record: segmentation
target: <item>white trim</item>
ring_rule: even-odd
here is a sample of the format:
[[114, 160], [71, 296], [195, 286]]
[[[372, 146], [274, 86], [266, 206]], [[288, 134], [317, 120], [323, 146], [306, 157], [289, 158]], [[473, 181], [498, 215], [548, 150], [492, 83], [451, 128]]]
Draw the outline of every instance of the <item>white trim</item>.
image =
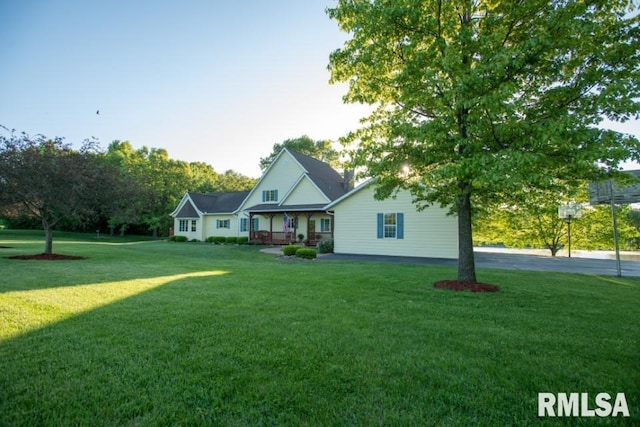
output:
[[[277, 161], [283, 154], [286, 150], [290, 157], [295, 159], [288, 151], [286, 148], [283, 148], [278, 154], [267, 168], [259, 179], [239, 206], [233, 213], [236, 213], [244, 210], [244, 206], [249, 198], [253, 195], [257, 188], [259, 188], [261, 183], [265, 178]], [[300, 163], [296, 161], [298, 164]]]
[[375, 179], [371, 178], [366, 181], [353, 189], [347, 193], [330, 203], [323, 209], [327, 210], [333, 208], [334, 206], [358, 192], [372, 184], [374, 180]]
[[297, 188], [300, 183], [305, 179], [309, 181], [313, 187], [317, 189], [320, 194], [324, 197], [327, 202], [331, 201], [326, 195], [315, 183], [308, 175], [308, 172], [305, 171], [294, 183], [286, 193], [281, 202], [277, 203], [279, 207], [287, 204], [285, 202], [289, 197]]
[[191, 203], [192, 206], [198, 214], [200, 219], [204, 214], [205, 216], [206, 212], [203, 212], [198, 209], [197, 205], [191, 198], [188, 192], [187, 191], [179, 203], [177, 208], [171, 213], [169, 215], [177, 219], [177, 215], [179, 211], [183, 208], [187, 201]]

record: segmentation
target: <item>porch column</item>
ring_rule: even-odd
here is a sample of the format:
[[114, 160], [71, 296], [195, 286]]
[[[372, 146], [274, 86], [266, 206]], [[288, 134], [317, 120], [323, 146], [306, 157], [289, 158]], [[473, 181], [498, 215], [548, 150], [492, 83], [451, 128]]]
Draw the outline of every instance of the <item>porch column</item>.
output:
[[270, 242], [268, 243], [272, 243], [273, 241], [273, 219], [274, 218], [276, 214], [274, 213], [269, 213], [270, 222], [269, 235]]
[[[313, 216], [313, 213], [311, 212], [306, 212], [305, 214], [307, 221], [307, 228], [306, 237], [307, 245], [310, 240], [309, 224], [310, 220]], [[315, 231], [314, 229], [313, 231]]]
[[252, 225], [253, 214], [250, 211], [249, 214], [249, 228], [248, 226], [249, 234], [249, 240], [253, 240], [253, 233], [254, 231]]

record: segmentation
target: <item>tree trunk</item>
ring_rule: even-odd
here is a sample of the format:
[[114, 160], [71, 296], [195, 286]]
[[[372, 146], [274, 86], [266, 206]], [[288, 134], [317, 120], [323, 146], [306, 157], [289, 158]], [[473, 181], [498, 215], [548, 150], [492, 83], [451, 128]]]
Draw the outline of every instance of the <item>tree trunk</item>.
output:
[[45, 249], [44, 254], [52, 254], [53, 234], [52, 226], [51, 228], [48, 224], [45, 224], [44, 228], [45, 234]]
[[458, 228], [459, 248], [458, 271], [458, 281], [469, 283], [476, 283], [475, 265], [473, 247], [471, 205], [470, 192], [464, 189], [458, 200]]

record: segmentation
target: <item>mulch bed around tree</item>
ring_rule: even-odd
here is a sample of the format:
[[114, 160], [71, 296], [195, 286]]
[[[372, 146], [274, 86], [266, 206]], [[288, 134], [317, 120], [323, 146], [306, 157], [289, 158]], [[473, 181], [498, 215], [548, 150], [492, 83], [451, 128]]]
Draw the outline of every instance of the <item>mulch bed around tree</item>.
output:
[[457, 291], [485, 292], [497, 292], [499, 289], [499, 287], [494, 285], [481, 283], [474, 283], [462, 282], [455, 280], [445, 280], [434, 283], [434, 288], [439, 289], [447, 289]]
[[33, 255], [18, 255], [7, 257], [8, 259], [27, 260], [55, 260], [53, 261], [60, 260], [79, 260], [86, 259], [86, 257], [75, 256], [56, 254], [35, 254]]

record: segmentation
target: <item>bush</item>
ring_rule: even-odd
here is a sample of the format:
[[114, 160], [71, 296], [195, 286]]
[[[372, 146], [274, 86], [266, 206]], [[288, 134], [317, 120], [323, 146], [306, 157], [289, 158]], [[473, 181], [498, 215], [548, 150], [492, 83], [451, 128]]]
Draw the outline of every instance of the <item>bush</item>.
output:
[[189, 239], [185, 236], [178, 235], [174, 235], [169, 238], [170, 241], [179, 242], [187, 242], [188, 240]]
[[333, 253], [334, 251], [334, 241], [332, 240], [322, 240], [318, 242], [316, 246], [317, 252], [322, 254], [327, 253]]
[[230, 237], [226, 237], [225, 242], [225, 243], [230, 244], [236, 244], [237, 242], [237, 237], [233, 236], [228, 236]]
[[248, 244], [249, 238], [245, 236], [243, 237], [237, 237], [237, 244], [241, 245], [245, 245]]
[[299, 258], [308, 259], [314, 259], [318, 256], [315, 249], [305, 248], [300, 248], [295, 252], [295, 256]]
[[221, 244], [225, 243], [227, 238], [223, 236], [209, 236], [206, 240], [207, 242], [217, 244]]
[[291, 256], [296, 255], [297, 250], [302, 249], [301, 246], [295, 245], [286, 245], [288, 246], [284, 246], [282, 249], [284, 256]]

